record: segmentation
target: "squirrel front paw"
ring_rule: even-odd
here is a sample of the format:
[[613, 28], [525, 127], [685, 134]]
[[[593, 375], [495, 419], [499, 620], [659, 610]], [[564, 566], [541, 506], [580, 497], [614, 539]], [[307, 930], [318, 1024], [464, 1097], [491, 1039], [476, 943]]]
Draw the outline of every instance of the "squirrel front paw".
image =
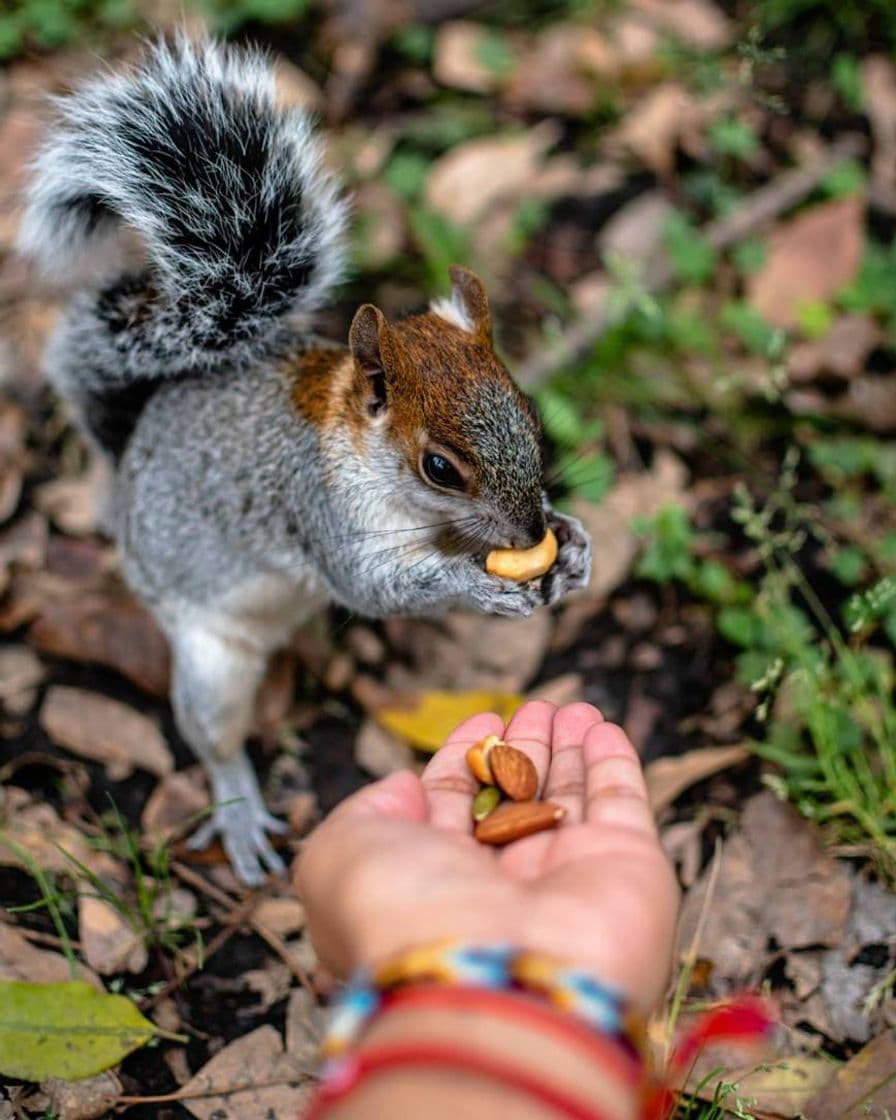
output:
[[520, 583], [476, 570], [469, 600], [470, 605], [479, 612], [494, 615], [514, 617], [527, 617], [544, 602], [541, 591], [535, 582]]
[[541, 592], [542, 602], [549, 605], [558, 601], [570, 592], [586, 587], [590, 577], [592, 558], [592, 541], [580, 520], [549, 509], [547, 513], [548, 524], [557, 537], [559, 549], [555, 564], [541, 580]]

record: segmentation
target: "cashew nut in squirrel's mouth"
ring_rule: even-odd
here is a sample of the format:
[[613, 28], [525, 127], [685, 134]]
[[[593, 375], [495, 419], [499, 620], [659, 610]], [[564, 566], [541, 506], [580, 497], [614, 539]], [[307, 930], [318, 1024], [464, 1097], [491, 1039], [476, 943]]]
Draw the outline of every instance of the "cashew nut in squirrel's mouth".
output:
[[524, 582], [544, 575], [554, 564], [558, 551], [558, 542], [552, 530], [548, 529], [542, 541], [534, 547], [525, 550], [509, 549], [497, 549], [490, 552], [486, 558], [486, 572], [518, 582]]

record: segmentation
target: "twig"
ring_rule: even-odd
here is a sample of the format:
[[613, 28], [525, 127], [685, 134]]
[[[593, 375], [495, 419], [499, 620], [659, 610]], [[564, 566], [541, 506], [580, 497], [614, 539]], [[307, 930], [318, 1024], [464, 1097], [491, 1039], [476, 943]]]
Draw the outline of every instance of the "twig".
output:
[[[835, 142], [819, 159], [808, 166], [785, 172], [758, 190], [728, 216], [704, 227], [703, 236], [718, 251], [729, 249], [766, 226], [802, 201], [839, 163], [862, 154], [865, 145], [862, 137], [850, 135]], [[586, 354], [615, 321], [612, 311], [602, 309], [587, 318], [574, 321], [552, 346], [535, 353], [516, 369], [516, 378], [526, 390], [538, 386], [563, 367], [574, 363]], [[644, 280], [644, 287], [648, 295], [658, 295], [674, 281], [674, 274], [667, 262], [660, 262]]]

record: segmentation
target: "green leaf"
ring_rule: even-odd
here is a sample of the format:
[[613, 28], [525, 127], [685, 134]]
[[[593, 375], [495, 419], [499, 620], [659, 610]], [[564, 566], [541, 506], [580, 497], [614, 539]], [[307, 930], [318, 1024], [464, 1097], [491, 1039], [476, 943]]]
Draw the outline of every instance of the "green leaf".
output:
[[476, 60], [488, 71], [497, 78], [507, 77], [513, 70], [516, 64], [513, 51], [506, 39], [500, 32], [490, 28], [484, 30], [475, 44], [474, 53]]
[[718, 154], [741, 160], [745, 159], [755, 153], [759, 146], [755, 131], [749, 124], [734, 117], [724, 117], [710, 124], [709, 133], [711, 145]]
[[432, 162], [418, 152], [398, 152], [390, 160], [384, 171], [384, 180], [398, 195], [407, 200], [413, 200], [421, 196]]
[[0, 1071], [3, 1075], [38, 1082], [50, 1077], [77, 1080], [96, 1075], [121, 1061], [125, 1056], [146, 1043], [157, 1033], [157, 1029], [125, 996], [104, 994], [85, 981], [42, 984], [18, 981], [0, 981]]
[[717, 256], [715, 249], [699, 232], [685, 214], [676, 211], [668, 216], [663, 225], [663, 242], [673, 268], [680, 279], [688, 283], [701, 284], [712, 276], [716, 268]]

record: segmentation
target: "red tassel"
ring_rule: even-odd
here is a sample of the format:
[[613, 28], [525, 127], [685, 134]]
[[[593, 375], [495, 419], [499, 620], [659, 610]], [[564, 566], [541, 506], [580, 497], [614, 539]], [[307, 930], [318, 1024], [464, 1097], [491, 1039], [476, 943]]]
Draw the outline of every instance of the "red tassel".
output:
[[[757, 997], [748, 995], [719, 1007], [701, 1016], [696, 1023], [684, 1036], [672, 1054], [666, 1076], [682, 1072], [688, 1069], [704, 1046], [716, 1042], [734, 1042], [751, 1043], [769, 1035], [777, 1021], [771, 1005]], [[642, 1120], [668, 1120], [673, 1115], [680, 1093], [661, 1082], [650, 1088], [644, 1101], [641, 1114]]]

